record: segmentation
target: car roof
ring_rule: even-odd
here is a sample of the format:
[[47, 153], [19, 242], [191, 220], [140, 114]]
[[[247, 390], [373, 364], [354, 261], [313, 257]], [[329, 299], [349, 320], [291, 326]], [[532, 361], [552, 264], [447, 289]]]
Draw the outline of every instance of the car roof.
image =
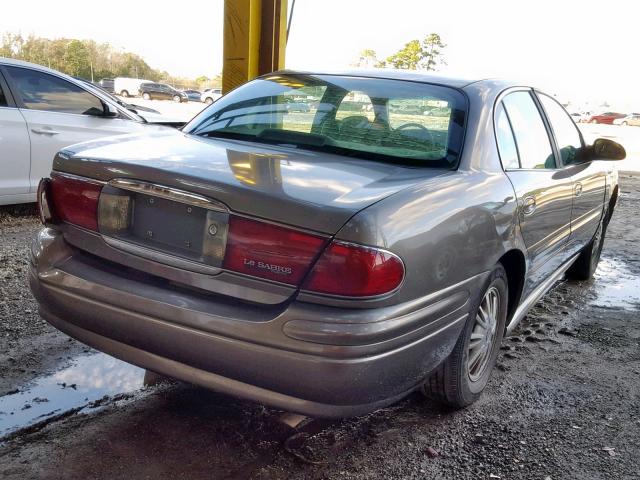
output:
[[282, 70], [268, 74], [263, 75], [263, 77], [280, 74], [319, 75], [334, 75], [386, 79], [413, 81], [420, 82], [444, 85], [456, 88], [463, 88], [472, 84], [479, 83], [495, 84], [505, 88], [512, 86], [528, 86], [521, 83], [511, 81], [504, 79], [480, 77], [463, 77], [443, 75], [427, 71], [415, 70], [405, 70], [380, 68], [378, 69], [358, 69], [336, 70]]
[[0, 57], [0, 63], [7, 65], [26, 67], [57, 75], [66, 77], [73, 78], [59, 71], [37, 64], [25, 61], [9, 58], [4, 57]]

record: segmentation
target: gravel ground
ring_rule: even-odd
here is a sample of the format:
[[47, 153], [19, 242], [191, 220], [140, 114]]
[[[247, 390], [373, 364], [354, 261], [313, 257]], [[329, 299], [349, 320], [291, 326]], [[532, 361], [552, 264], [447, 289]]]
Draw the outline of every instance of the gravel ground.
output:
[[28, 287], [27, 279], [28, 271], [28, 254], [31, 237], [40, 225], [34, 203], [26, 205], [0, 207], [0, 396], [5, 392], [14, 390], [17, 385], [40, 375], [45, 371], [56, 367], [61, 360], [83, 350], [84, 347], [60, 334], [39, 317], [37, 305]]
[[[513, 336], [505, 340], [496, 371], [481, 401], [462, 411], [450, 412], [416, 394], [395, 405], [363, 417], [333, 422], [309, 420], [295, 430], [283, 424], [280, 412], [182, 384], [165, 384], [131, 395], [104, 401], [101, 409], [88, 414], [72, 414], [35, 431], [25, 430], [0, 445], [0, 477], [8, 479], [53, 478], [88, 479], [152, 478], [299, 479], [468, 479], [491, 478], [514, 479], [636, 479], [640, 477], [640, 322], [640, 259], [636, 253], [640, 232], [637, 220], [640, 207], [640, 176], [621, 176], [622, 195], [610, 226], [597, 278], [592, 282], [561, 282], [532, 311]], [[26, 285], [26, 242], [38, 224], [29, 211], [0, 211], [0, 285], [3, 294], [0, 301], [0, 392], [22, 387], [37, 375], [58, 368], [84, 348], [56, 332], [39, 319]]]

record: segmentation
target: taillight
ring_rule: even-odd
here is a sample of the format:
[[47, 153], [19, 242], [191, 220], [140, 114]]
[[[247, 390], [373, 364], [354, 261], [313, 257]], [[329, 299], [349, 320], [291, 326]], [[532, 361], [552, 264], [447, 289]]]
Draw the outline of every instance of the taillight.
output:
[[227, 269], [253, 276], [277, 281], [293, 285], [297, 285], [302, 281], [310, 266], [326, 242], [325, 238], [315, 235], [263, 222], [251, 220], [235, 216], [230, 216], [226, 250], [223, 267]]
[[58, 220], [66, 222], [96, 231], [98, 230], [97, 218], [98, 202], [102, 185], [87, 180], [69, 177], [63, 175], [53, 174], [49, 186], [50, 198], [52, 205], [49, 206], [53, 211]]
[[318, 260], [302, 288], [307, 291], [325, 294], [352, 297], [366, 297], [382, 295], [391, 292], [401, 285], [404, 275], [404, 265], [400, 258], [389, 252], [375, 248], [337, 241], [333, 241]]

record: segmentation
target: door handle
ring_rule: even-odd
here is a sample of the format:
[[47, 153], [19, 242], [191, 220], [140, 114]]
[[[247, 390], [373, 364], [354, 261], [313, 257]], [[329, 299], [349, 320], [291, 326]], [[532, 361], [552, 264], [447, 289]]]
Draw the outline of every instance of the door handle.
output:
[[574, 189], [575, 196], [578, 197], [582, 194], [582, 190], [583, 188], [581, 183], [576, 183]]
[[33, 128], [30, 130], [34, 133], [38, 134], [55, 135], [59, 134], [61, 132], [50, 129], [44, 128], [41, 129], [37, 128]]
[[525, 197], [523, 201], [523, 208], [522, 208], [524, 215], [529, 215], [533, 214], [536, 208], [536, 202], [534, 197], [532, 196], [528, 196], [530, 197]]

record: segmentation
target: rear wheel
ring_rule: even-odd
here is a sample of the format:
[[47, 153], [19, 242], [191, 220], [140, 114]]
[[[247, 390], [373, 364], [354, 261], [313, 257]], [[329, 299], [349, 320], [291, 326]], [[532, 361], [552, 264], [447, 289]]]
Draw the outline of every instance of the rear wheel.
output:
[[501, 265], [497, 265], [494, 269], [477, 299], [463, 330], [452, 352], [423, 385], [422, 390], [425, 395], [454, 408], [466, 407], [477, 400], [488, 383], [499, 352], [499, 348], [505, 331], [508, 291], [506, 272]]
[[207, 105], [211, 105], [213, 103], [213, 99], [211, 97], [207, 97], [205, 98], [205, 102]]
[[604, 212], [596, 233], [591, 241], [582, 251], [579, 256], [573, 264], [567, 271], [566, 276], [573, 280], [588, 280], [592, 278], [597, 268], [600, 259], [605, 237], [608, 218], [607, 212]]
[[142, 98], [146, 100], [150, 100], [151, 98], [150, 94], [146, 92], [144, 94], [143, 92]]
[[628, 122], [624, 121], [621, 123], [623, 126], [628, 126]]
[[596, 119], [592, 119], [590, 122], [590, 123], [595, 124], [599, 123], [598, 122], [598, 120]]
[[126, 98], [129, 97], [129, 92], [126, 90], [122, 90], [120, 94], [121, 94], [121, 96]]

